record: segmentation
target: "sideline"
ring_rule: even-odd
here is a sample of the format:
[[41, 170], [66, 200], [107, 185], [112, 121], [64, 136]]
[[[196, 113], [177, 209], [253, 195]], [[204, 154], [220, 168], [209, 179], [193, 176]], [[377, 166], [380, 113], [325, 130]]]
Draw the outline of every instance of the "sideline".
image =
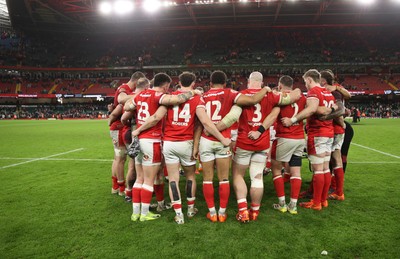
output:
[[20, 165], [37, 161], [41, 160], [45, 160], [50, 158], [66, 154], [81, 151], [85, 149], [83, 148], [78, 148], [80, 149], [76, 149], [65, 152], [52, 155], [40, 158], [34, 158], [30, 160], [18, 163], [5, 166], [1, 167], [0, 166], [0, 170], [3, 169]]
[[365, 146], [355, 143], [351, 142], [351, 144], [365, 149], [373, 151], [379, 153], [392, 157], [399, 159], [400, 159], [400, 156], [398, 156], [388, 153], [378, 150]]

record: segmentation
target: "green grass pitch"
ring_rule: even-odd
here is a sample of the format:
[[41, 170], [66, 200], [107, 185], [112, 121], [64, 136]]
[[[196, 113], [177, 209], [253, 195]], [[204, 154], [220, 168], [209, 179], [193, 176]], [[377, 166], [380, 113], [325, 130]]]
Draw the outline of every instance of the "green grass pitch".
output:
[[[346, 201], [331, 201], [327, 209], [318, 212], [299, 208], [299, 215], [283, 214], [272, 209], [272, 204], [277, 201], [270, 175], [264, 178], [265, 190], [259, 220], [242, 225], [235, 221], [236, 205], [235, 196], [232, 189], [228, 210], [228, 219], [226, 223], [211, 223], [205, 217], [207, 210], [202, 193], [201, 176], [198, 176], [197, 205], [199, 212], [192, 220], [186, 219], [184, 226], [173, 223], [174, 212], [170, 210], [162, 213], [162, 219], [150, 222], [130, 222], [131, 206], [120, 197], [111, 194], [111, 161], [113, 152], [106, 121], [0, 121], [0, 258], [161, 258], [301, 258], [320, 258], [322, 250], [328, 251], [327, 258], [398, 258], [400, 250], [400, 168], [400, 141], [399, 137], [400, 119], [369, 119], [353, 126], [355, 133], [353, 142], [360, 145], [351, 145], [345, 184]], [[307, 188], [311, 175], [308, 171], [308, 163], [303, 163], [303, 189]]]

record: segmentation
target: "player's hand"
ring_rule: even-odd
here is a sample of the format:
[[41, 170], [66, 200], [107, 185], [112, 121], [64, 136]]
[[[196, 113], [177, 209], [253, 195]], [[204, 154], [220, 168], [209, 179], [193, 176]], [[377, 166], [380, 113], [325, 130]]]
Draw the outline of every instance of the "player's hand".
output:
[[211, 135], [204, 127], [203, 131], [206, 136], [211, 136]]
[[351, 110], [347, 108], [345, 108], [345, 111], [344, 116], [346, 117], [351, 116]]
[[124, 125], [128, 126], [130, 124], [130, 120], [128, 119], [121, 119], [121, 123]]
[[203, 94], [202, 91], [196, 89], [194, 90], [193, 91], [194, 95], [200, 95], [201, 96]]
[[262, 134], [258, 131], [250, 131], [248, 134], [248, 138], [253, 140], [257, 140], [261, 135]]
[[231, 146], [230, 145], [231, 143], [231, 139], [229, 138], [224, 138], [222, 142], [221, 142], [224, 146], [225, 147]]
[[191, 159], [194, 160], [198, 160], [199, 156], [199, 149], [197, 147], [193, 147], [192, 155]]
[[281, 119], [281, 121], [283, 125], [283, 126], [288, 127], [292, 126], [293, 123], [292, 122], [290, 118], [286, 117], [285, 117]]
[[335, 103], [331, 106], [331, 107], [335, 109], [336, 110], [339, 108]]

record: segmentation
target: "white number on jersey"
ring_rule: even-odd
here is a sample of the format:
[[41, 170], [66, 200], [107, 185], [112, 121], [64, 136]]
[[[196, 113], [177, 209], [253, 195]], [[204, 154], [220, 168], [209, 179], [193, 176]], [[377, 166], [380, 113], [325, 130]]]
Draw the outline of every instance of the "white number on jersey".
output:
[[292, 103], [291, 105], [294, 109], [294, 114], [291, 116], [294, 117], [298, 114], [299, 108], [297, 104], [298, 103]]
[[262, 117], [261, 110], [261, 106], [259, 103], [253, 106], [255, 106], [254, 114], [254, 118], [253, 116], [252, 122], [260, 122], [260, 121]]
[[143, 121], [150, 117], [149, 108], [148, 104], [145, 102], [138, 101], [138, 106], [140, 107], [138, 111], [138, 120]]
[[184, 119], [185, 122], [189, 122], [190, 118], [191, 118], [190, 109], [190, 104], [188, 103], [186, 103], [180, 113], [179, 112], [179, 105], [174, 106], [173, 109], [173, 121], [177, 122], [180, 119]]
[[[206, 105], [206, 110], [208, 115], [211, 119], [213, 121], [217, 121], [222, 119], [221, 115], [219, 113], [221, 109], [221, 105], [220, 101], [214, 100], [215, 101], [207, 102]], [[211, 106], [215, 106], [215, 108], [214, 112], [211, 117]]]
[[323, 100], [323, 102], [325, 106], [325, 107], [330, 108], [333, 106], [334, 102], [335, 101], [331, 100], [328, 102], [325, 100]]

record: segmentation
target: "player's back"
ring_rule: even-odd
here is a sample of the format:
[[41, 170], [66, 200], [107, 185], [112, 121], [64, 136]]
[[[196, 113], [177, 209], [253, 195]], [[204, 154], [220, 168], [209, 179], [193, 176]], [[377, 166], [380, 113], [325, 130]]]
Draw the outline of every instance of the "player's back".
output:
[[[182, 104], [168, 107], [167, 117], [165, 123], [164, 140], [171, 141], [178, 141], [193, 140], [195, 119], [196, 117], [196, 108], [200, 105], [204, 106], [204, 102], [200, 96], [197, 95], [190, 98], [189, 100]], [[184, 91], [179, 90], [171, 94], [173, 95], [178, 95], [184, 93]]]
[[[324, 137], [333, 137], [334, 133], [333, 132], [333, 120], [327, 120], [323, 121], [319, 119], [317, 114], [314, 114], [307, 119], [307, 133], [317, 136]], [[325, 88], [320, 86], [316, 86], [311, 89], [308, 93], [307, 98], [317, 98], [319, 102], [319, 107], [326, 107], [331, 108], [335, 102], [333, 95], [327, 90]]]
[[[260, 103], [250, 106], [242, 107], [242, 112], [239, 120], [238, 137], [236, 145], [240, 148], [247, 150], [264, 150], [268, 148], [270, 143], [269, 144], [270, 134], [268, 129], [255, 141], [248, 138], [248, 133], [251, 131], [257, 131], [259, 126], [263, 123], [264, 119], [270, 114], [274, 106], [278, 104], [281, 96], [271, 93], [267, 93], [263, 98]], [[246, 89], [240, 93], [246, 95], [251, 96], [255, 94], [262, 89]]]
[[276, 133], [276, 137], [295, 139], [303, 139], [304, 137], [304, 128], [303, 122], [302, 120], [293, 124], [292, 126], [288, 127], [283, 126], [283, 125], [280, 119], [285, 117], [290, 118], [294, 117], [304, 109], [306, 104], [306, 99], [302, 94], [300, 98], [300, 99], [294, 103], [289, 105], [283, 106], [280, 108], [280, 112], [277, 120]]
[[[118, 106], [119, 102], [118, 101], [118, 96], [123, 92], [127, 94], [127, 95], [132, 94], [132, 91], [128, 84], [123, 84], [117, 88], [114, 95], [113, 104], [114, 108]], [[116, 121], [113, 122], [110, 126], [110, 130], [117, 130], [122, 129], [123, 125], [120, 120], [122, 115], [123, 114], [121, 114]]]
[[[236, 98], [239, 96], [237, 91], [235, 91], [229, 88], [211, 88], [208, 92], [204, 93], [203, 97], [205, 104], [206, 110], [209, 117], [214, 124], [216, 124], [222, 120], [229, 112], [235, 102]], [[230, 138], [230, 129], [227, 129], [223, 131], [220, 133], [226, 138]], [[217, 141], [215, 137], [202, 134], [202, 136], [210, 140]]]
[[[134, 103], [136, 106], [137, 111], [137, 115], [136, 122], [138, 128], [151, 116], [156, 112], [160, 105], [160, 100], [164, 95], [164, 93], [156, 91], [152, 89], [147, 89], [138, 94], [134, 99]], [[155, 126], [149, 129], [142, 132], [139, 136], [139, 138], [161, 139], [162, 133], [162, 128], [163, 120], [160, 120]]]

